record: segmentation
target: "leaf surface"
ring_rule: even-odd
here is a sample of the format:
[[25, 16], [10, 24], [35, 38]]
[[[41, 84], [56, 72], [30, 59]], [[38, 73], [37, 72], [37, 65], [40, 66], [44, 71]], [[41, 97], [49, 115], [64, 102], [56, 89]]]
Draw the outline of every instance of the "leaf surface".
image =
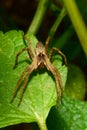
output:
[[87, 102], [85, 102], [77, 100], [73, 100], [69, 98], [64, 96], [62, 99], [62, 102], [58, 104], [58, 108], [56, 109], [53, 107], [48, 117], [48, 121], [47, 119], [48, 125], [48, 129], [50, 130], [54, 130], [52, 129], [57, 130], [87, 130]]
[[[22, 88], [22, 84], [20, 87], [17, 93], [17, 95], [14, 101], [11, 104], [10, 102], [12, 98], [13, 93], [15, 89], [16, 85], [17, 82], [25, 68], [29, 65], [31, 61], [28, 56], [27, 52], [23, 52], [19, 58], [19, 61], [17, 66], [16, 69], [13, 69], [13, 68], [15, 61], [15, 57], [18, 52], [23, 48], [25, 47], [25, 42], [23, 38], [23, 34], [22, 31], [18, 31], [12, 30], [14, 31], [10, 31], [4, 34], [1, 31], [0, 40], [0, 128], [10, 125], [17, 124], [25, 122], [26, 123], [32, 122], [36, 122], [39, 124], [43, 122], [44, 123], [52, 106], [54, 106], [56, 103], [56, 98], [57, 96], [55, 86], [55, 82], [53, 77], [51, 73], [46, 70], [48, 69], [38, 70], [36, 71], [31, 74], [30, 78], [25, 90], [22, 101], [19, 107], [18, 106], [19, 99], [20, 95], [20, 92]], [[54, 65], [58, 68], [60, 73], [62, 77], [63, 84], [65, 84], [66, 81], [67, 69], [65, 65], [62, 66], [62, 60], [60, 56], [58, 56], [53, 62]], [[30, 34], [29, 37], [30, 40], [32, 44], [35, 47], [37, 40], [34, 36]], [[22, 82], [21, 85], [23, 82], [22, 80]]]

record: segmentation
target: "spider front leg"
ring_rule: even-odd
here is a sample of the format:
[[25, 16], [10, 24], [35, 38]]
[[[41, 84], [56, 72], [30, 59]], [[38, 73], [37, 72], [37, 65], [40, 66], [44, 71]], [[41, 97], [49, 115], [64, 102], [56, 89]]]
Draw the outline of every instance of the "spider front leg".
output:
[[28, 48], [28, 53], [31, 59], [33, 59], [35, 56], [35, 51], [32, 45], [32, 44], [29, 39], [26, 35], [24, 35], [24, 39], [28, 42], [29, 50]]
[[14, 66], [13, 68], [15, 68], [18, 62], [18, 57], [25, 51], [27, 51], [30, 58], [33, 60], [34, 56], [35, 58], [35, 53], [31, 43], [29, 39], [28, 40], [27, 36], [24, 35], [24, 39], [28, 42], [29, 46], [30, 47], [26, 47], [22, 49], [22, 50], [17, 53]]
[[60, 54], [63, 58], [65, 63], [67, 66], [67, 60], [65, 55], [57, 48], [52, 48], [50, 52], [49, 60], [50, 59], [51, 60], [54, 52], [57, 51], [59, 55]]
[[48, 36], [45, 43], [46, 54], [48, 54], [48, 46], [50, 42], [50, 38], [51, 40], [50, 36]]
[[19, 55], [20, 55], [25, 51], [27, 50], [29, 53], [29, 49], [30, 48], [26, 47], [24, 48], [20, 51], [17, 53], [14, 66], [13, 68], [15, 68], [18, 62], [18, 59]]

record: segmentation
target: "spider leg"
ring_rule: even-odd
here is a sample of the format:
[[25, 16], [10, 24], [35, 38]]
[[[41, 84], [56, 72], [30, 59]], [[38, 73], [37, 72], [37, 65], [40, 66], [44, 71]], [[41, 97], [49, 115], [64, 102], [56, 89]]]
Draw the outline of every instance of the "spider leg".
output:
[[20, 86], [22, 80], [26, 73], [27, 73], [27, 75], [24, 80], [21, 91], [20, 96], [20, 100], [18, 106], [19, 106], [22, 100], [23, 94], [25, 89], [28, 82], [28, 80], [30, 76], [30, 74], [34, 71], [32, 70], [37, 69], [38, 65], [37, 67], [37, 62], [35, 59], [32, 63], [32, 64], [29, 65], [22, 73], [16, 85], [16, 87], [12, 98], [11, 103], [13, 102], [17, 94], [17, 92]]
[[45, 43], [46, 55], [48, 52], [48, 46], [50, 42], [50, 38], [51, 40], [50, 36], [48, 36]]
[[49, 72], [50, 70], [53, 75], [55, 79], [56, 83], [57, 97], [57, 102], [59, 97], [60, 98], [62, 96], [62, 92], [64, 89], [62, 82], [61, 76], [58, 70], [50, 63], [49, 59], [46, 60], [47, 66], [47, 70], [48, 68]]
[[28, 71], [28, 73], [23, 83], [22, 88], [20, 94], [20, 100], [18, 104], [18, 106], [19, 106], [22, 100], [23, 95], [27, 84], [28, 82], [28, 78], [29, 80], [30, 74], [31, 74], [33, 70], [32, 66], [29, 66]]
[[49, 60], [50, 59], [51, 61], [53, 53], [56, 51], [59, 53], [57, 54], [60, 54], [63, 58], [66, 65], [67, 65], [67, 60], [65, 55], [57, 48], [52, 48], [50, 52]]
[[29, 72], [26, 77], [22, 86], [22, 88], [20, 94], [20, 98], [19, 96], [20, 99], [18, 105], [19, 106], [22, 100], [23, 94], [25, 90], [26, 86], [27, 85], [30, 74]]
[[11, 100], [11, 104], [13, 102], [16, 96], [18, 90], [20, 86], [21, 81], [25, 75], [28, 69], [28, 66], [22, 73], [16, 85], [16, 87], [14, 91], [13, 96]]
[[33, 59], [35, 56], [35, 51], [32, 45], [32, 44], [26, 35], [24, 35], [24, 39], [28, 42], [29, 46], [29, 54], [31, 59]]
[[29, 48], [27, 47], [23, 48], [22, 50], [17, 53], [14, 66], [13, 68], [15, 68], [18, 62], [18, 58], [20, 54], [21, 55], [24, 51], [27, 51], [25, 50], [29, 51]]

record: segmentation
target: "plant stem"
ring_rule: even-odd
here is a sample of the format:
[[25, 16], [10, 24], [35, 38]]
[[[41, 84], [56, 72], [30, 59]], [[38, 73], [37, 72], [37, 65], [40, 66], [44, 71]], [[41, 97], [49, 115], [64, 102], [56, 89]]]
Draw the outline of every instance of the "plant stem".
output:
[[38, 6], [35, 14], [30, 26], [27, 32], [27, 33], [31, 33], [35, 35], [37, 34], [35, 33], [37, 33], [42, 22], [45, 14], [48, 6], [49, 0], [39, 0]]
[[56, 31], [62, 20], [65, 16], [66, 14], [66, 10], [64, 6], [60, 13], [58, 17], [50, 30], [49, 35], [51, 38], [53, 37]]
[[40, 121], [38, 124], [40, 129], [41, 130], [48, 130], [46, 124], [46, 123]]
[[81, 43], [83, 49], [87, 57], [87, 31], [86, 26], [79, 11], [77, 6], [75, 2], [75, 0], [64, 0], [64, 5], [65, 3], [66, 8], [71, 19], [73, 25], [75, 29]]
[[35, 114], [39, 128], [41, 129], [39, 130], [47, 130], [47, 128], [46, 124], [45, 119], [44, 119], [40, 117], [39, 116], [36, 112]]

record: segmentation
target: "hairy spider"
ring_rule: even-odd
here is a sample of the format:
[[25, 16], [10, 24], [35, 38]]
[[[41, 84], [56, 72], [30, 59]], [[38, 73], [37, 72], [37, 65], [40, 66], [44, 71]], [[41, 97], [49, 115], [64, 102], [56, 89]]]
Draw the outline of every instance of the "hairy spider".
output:
[[[48, 37], [45, 43], [45, 47], [39, 40], [36, 45], [36, 50], [34, 50], [30, 41], [25, 35], [24, 38], [29, 44], [29, 47], [27, 47], [23, 48], [20, 52], [18, 52], [16, 56], [15, 64], [14, 68], [17, 65], [18, 61], [18, 59], [19, 55], [25, 51], [27, 51], [29, 56], [32, 60], [32, 63], [28, 66], [26, 68], [22, 73], [16, 85], [16, 87], [11, 101], [12, 103], [15, 98], [20, 85], [22, 80], [24, 77], [25, 76], [24, 83], [23, 81], [22, 88], [20, 94], [20, 100], [18, 105], [20, 105], [20, 103], [21, 103], [24, 91], [28, 82], [28, 80], [32, 72], [37, 69], [40, 68], [46, 67], [48, 71], [50, 71], [53, 75], [55, 79], [56, 84], [56, 88], [58, 97], [61, 97], [63, 89], [64, 89], [61, 78], [59, 71], [51, 64], [51, 59], [54, 52], [55, 51], [57, 51], [64, 59], [65, 63], [67, 63], [66, 57], [65, 56], [60, 50], [56, 48], [52, 48], [50, 52], [50, 54], [48, 57], [48, 46], [50, 39], [50, 37]], [[26, 74], [26, 76], [24, 75]]]

